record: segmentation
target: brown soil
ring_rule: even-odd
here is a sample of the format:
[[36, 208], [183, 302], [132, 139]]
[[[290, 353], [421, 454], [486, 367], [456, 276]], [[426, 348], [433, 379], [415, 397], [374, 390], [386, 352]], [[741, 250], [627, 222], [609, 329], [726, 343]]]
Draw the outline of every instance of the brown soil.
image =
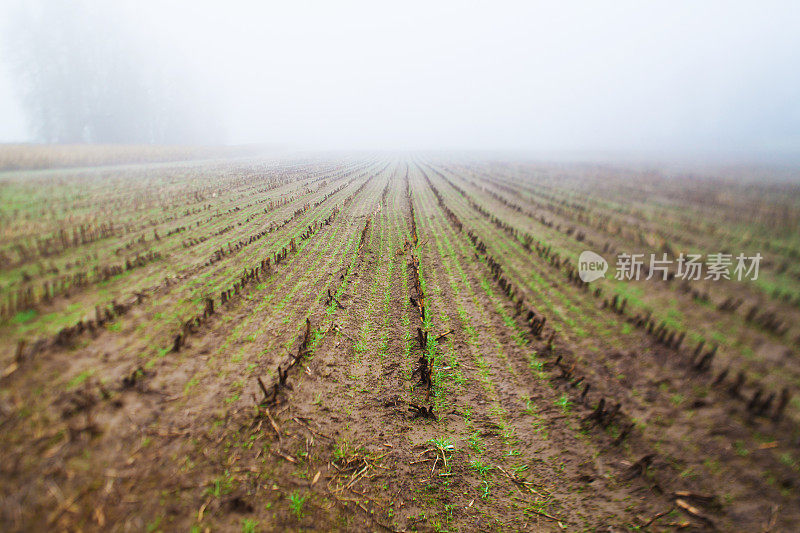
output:
[[[567, 283], [560, 272], [537, 255], [506, 244], [507, 234], [482, 218], [446, 180], [415, 160], [382, 162], [322, 204], [223, 263], [205, 266], [210, 245], [169, 285], [156, 287], [145, 302], [113, 321], [118, 326], [83, 335], [66, 347], [47, 343], [22, 362], [13, 362], [14, 343], [5, 343], [0, 369], [9, 369], [0, 382], [0, 522], [5, 530], [224, 531], [329, 531], [599, 531], [700, 529], [791, 531], [800, 518], [793, 414], [779, 423], [749, 413], [744, 404], [691, 368], [683, 354], [655, 342], [645, 331], [630, 328], [589, 293]], [[237, 274], [280, 249], [295, 237], [299, 248], [225, 305], [216, 300], [216, 310], [177, 352], [168, 351], [180, 322], [167, 318], [184, 303], [195, 280]], [[465, 233], [474, 230], [526, 301], [549, 320], [542, 336], [532, 335]], [[436, 167], [508, 223], [533, 232], [532, 220], [501, 206], [462, 179], [468, 172]], [[417, 385], [418, 327], [436, 338], [432, 390]], [[412, 301], [412, 254], [420, 260], [426, 307], [425, 321]], [[590, 416], [601, 399], [620, 412], [605, 428]], [[298, 237], [311, 221], [326, 217], [335, 204], [343, 209], [304, 241]], [[269, 389], [290, 361], [286, 384], [267, 402], [258, 379]], [[427, 179], [444, 195], [445, 204], [465, 226], [459, 232], [437, 201]], [[307, 318], [312, 326], [308, 352], [302, 350]], [[282, 209], [274, 220], [285, 221], [300, 203]], [[432, 407], [435, 418], [426, 418], [413, 406]], [[412, 207], [420, 243], [412, 246]], [[74, 299], [92, 309], [91, 293]], [[237, 229], [243, 236], [260, 230], [255, 226]], [[616, 438], [630, 423], [634, 427], [626, 438]], [[553, 348], [545, 340], [557, 329]], [[63, 309], [67, 300], [48, 304]]]

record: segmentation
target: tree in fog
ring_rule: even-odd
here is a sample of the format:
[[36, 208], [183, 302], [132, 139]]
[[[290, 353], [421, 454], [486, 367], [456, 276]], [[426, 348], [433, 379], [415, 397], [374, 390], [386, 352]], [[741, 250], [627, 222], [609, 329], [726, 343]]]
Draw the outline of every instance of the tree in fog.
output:
[[21, 4], [16, 14], [16, 23], [11, 27], [9, 47], [15, 59], [15, 68], [29, 120], [39, 140], [60, 143], [187, 143], [220, 142], [219, 129], [208, 106], [193, 105], [197, 94], [184, 83], [185, 73], [176, 74], [176, 68], [159, 64], [158, 50], [148, 50], [147, 43], [137, 40], [120, 10], [115, 10], [104, 3], [66, 2], [53, 0]]

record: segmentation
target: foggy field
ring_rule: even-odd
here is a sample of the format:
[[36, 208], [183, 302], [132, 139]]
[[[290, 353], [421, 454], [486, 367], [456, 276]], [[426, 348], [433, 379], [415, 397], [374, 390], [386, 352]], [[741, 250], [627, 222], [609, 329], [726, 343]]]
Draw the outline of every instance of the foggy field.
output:
[[787, 0], [625, 1], [365, 2], [0, 0], [0, 532], [281, 532], [285, 531], [554, 532], [713, 531], [794, 533], [800, 529], [800, 65], [800, 3]]
[[[668, 530], [792, 531], [800, 519], [800, 430], [800, 187], [790, 171], [760, 167], [705, 167], [546, 162], [488, 156], [329, 154], [254, 157], [246, 151], [159, 147], [35, 148], [1, 151], [0, 201], [0, 529], [11, 531], [295, 531], [593, 531]], [[621, 253], [672, 258], [702, 253], [705, 269], [699, 279], [682, 279], [674, 261], [665, 272], [645, 268], [640, 279], [618, 279]], [[585, 283], [579, 255], [592, 250], [609, 264], [604, 277]], [[714, 279], [711, 254], [730, 254], [729, 279]], [[761, 257], [758, 273], [735, 271], [739, 255]]]
[[147, 163], [207, 159], [253, 155], [255, 153], [264, 153], [266, 147], [207, 147], [151, 145], [103, 145], [83, 144], [69, 145], [7, 144], [0, 147], [0, 171], [103, 166], [104, 165]]

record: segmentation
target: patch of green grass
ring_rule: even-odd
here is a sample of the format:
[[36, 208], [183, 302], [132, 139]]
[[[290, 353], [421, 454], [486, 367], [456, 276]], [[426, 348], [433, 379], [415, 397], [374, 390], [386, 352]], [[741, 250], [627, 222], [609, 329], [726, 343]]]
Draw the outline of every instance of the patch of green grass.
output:
[[346, 458], [348, 454], [349, 448], [349, 443], [344, 439], [336, 442], [334, 449], [333, 456], [336, 461]]
[[234, 481], [229, 471], [227, 470], [220, 476], [214, 480], [211, 486], [206, 489], [206, 494], [214, 497], [218, 497], [229, 494], [234, 489]]
[[146, 532], [148, 533], [152, 533], [158, 530], [162, 519], [164, 517], [159, 517], [154, 520], [154, 521], [147, 524], [146, 527]]
[[184, 394], [188, 393], [190, 389], [197, 385], [199, 383], [199, 379], [195, 377], [193, 377], [188, 381], [184, 387]]
[[308, 495], [300, 496], [299, 491], [295, 491], [289, 496], [290, 504], [290, 509], [295, 515], [298, 520], [302, 519], [303, 515], [304, 515], [303, 506], [308, 496]]
[[449, 439], [439, 438], [433, 438], [428, 441], [435, 445], [437, 449], [443, 452], [445, 451], [450, 452], [454, 451], [454, 447]]
[[67, 390], [71, 390], [79, 386], [87, 380], [91, 376], [96, 372], [93, 368], [88, 370], [84, 371], [79, 374], [69, 381], [67, 385]]
[[522, 464], [524, 465], [518, 465], [512, 468], [516, 473], [520, 473], [528, 470], [529, 467], [530, 466]]
[[567, 395], [563, 394], [559, 399], [555, 400], [555, 404], [561, 408], [564, 413], [570, 413], [572, 403], [569, 400]]
[[525, 412], [530, 415], [535, 416], [537, 412], [536, 406], [529, 397], [524, 397], [525, 401]]
[[721, 471], [721, 467], [719, 461], [715, 459], [707, 458], [704, 462], [704, 466], [714, 473], [718, 473]]
[[738, 440], [734, 442], [733, 446], [738, 456], [743, 456], [743, 457], [748, 455], [749, 451], [745, 446], [744, 442], [740, 440]]
[[227, 404], [231, 404], [239, 400], [241, 394], [237, 393], [233, 393], [230, 397], [224, 399], [225, 403]]
[[13, 324], [24, 324], [32, 320], [37, 316], [37, 312], [32, 309], [21, 311], [11, 318], [10, 322]]
[[470, 446], [475, 452], [479, 454], [483, 454], [485, 450], [479, 433], [475, 430], [470, 436], [468, 440]]
[[428, 441], [433, 444], [446, 460], [446, 457], [450, 454], [454, 453], [455, 449], [454, 445], [450, 441], [449, 439], [439, 438], [433, 438]]
[[470, 467], [483, 477], [484, 477], [491, 471], [493, 467], [491, 465], [487, 465], [476, 459], [470, 462]]
[[484, 500], [488, 499], [490, 494], [490, 488], [489, 484], [487, 480], [483, 480], [481, 490], [481, 499]]
[[244, 518], [241, 522], [241, 527], [242, 533], [255, 533], [258, 526], [259, 522], [253, 519]]

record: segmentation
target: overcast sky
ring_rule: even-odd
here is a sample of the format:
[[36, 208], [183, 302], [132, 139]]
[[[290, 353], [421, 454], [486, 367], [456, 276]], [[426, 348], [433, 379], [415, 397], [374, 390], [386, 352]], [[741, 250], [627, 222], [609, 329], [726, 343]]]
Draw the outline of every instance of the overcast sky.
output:
[[[284, 1], [278, 2], [137, 0], [99, 9], [103, 2], [73, 0], [97, 11], [110, 39], [126, 39], [145, 62], [191, 82], [185, 98], [203, 112], [213, 107], [228, 143], [269, 143], [310, 148], [447, 148], [537, 150], [707, 151], [800, 154], [800, 2], [675, 1], [501, 2], [384, 2]], [[0, 38], [0, 142], [32, 140], [22, 100], [18, 72], [11, 66], [19, 51]], [[8, 27], [17, 23], [20, 0], [0, 0], [0, 17]]]

